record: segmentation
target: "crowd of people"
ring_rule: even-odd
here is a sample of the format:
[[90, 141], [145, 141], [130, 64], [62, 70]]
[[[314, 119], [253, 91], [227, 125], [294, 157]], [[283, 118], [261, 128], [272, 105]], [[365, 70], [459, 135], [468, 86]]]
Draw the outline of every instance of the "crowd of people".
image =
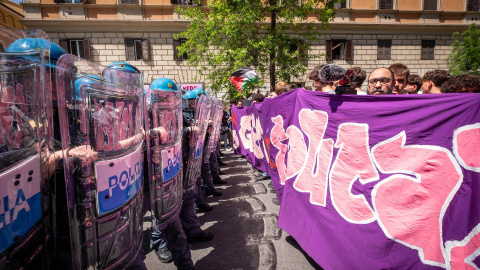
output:
[[[426, 72], [422, 77], [416, 74], [410, 74], [410, 70], [407, 65], [400, 63], [395, 63], [386, 68], [378, 68], [372, 71], [367, 78], [367, 72], [360, 67], [353, 67], [347, 70], [350, 74], [351, 87], [355, 89], [357, 95], [374, 95], [397, 94], [430, 94], [453, 93], [480, 93], [480, 77], [474, 74], [451, 75], [447, 70], [434, 70]], [[313, 87], [304, 87], [304, 89], [322, 92], [335, 93], [335, 89], [338, 85], [338, 82], [324, 82], [321, 77], [320, 72], [325, 65], [317, 65], [308, 75], [308, 79], [313, 81]], [[290, 84], [284, 81], [281, 81], [276, 83], [274, 92], [269, 92], [268, 97], [272, 97], [299, 88], [294, 84]], [[361, 89], [366, 82], [366, 91]]]

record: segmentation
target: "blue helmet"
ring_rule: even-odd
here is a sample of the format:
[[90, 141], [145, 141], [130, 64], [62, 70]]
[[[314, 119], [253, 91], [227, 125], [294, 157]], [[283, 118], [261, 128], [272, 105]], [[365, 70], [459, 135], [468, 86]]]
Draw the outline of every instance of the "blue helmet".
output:
[[171, 80], [167, 78], [159, 78], [152, 82], [152, 83], [150, 86], [151, 89], [157, 90], [170, 91], [174, 91], [178, 90], [178, 89], [175, 83]]
[[74, 84], [75, 88], [76, 98], [77, 100], [81, 100], [81, 95], [80, 91], [82, 87], [82, 86], [93, 85], [95, 84], [100, 85], [102, 80], [99, 76], [93, 75], [87, 75], [87, 77], [83, 77], [76, 79]]
[[66, 54], [66, 51], [56, 44], [44, 39], [38, 38], [24, 38], [22, 39], [17, 39], [7, 47], [5, 51], [10, 53], [17, 52], [30, 52], [37, 51], [41, 52], [47, 50], [49, 54], [51, 59], [51, 63], [46, 64], [50, 66], [55, 67], [56, 61], [64, 54]]
[[200, 96], [201, 95], [206, 94], [206, 93], [203, 89], [197, 88], [198, 89], [194, 89], [187, 92], [183, 95], [183, 99], [194, 99]]
[[106, 67], [109, 67], [111, 69], [120, 70], [131, 73], [140, 73], [140, 71], [132, 65], [129, 63], [122, 61], [116, 61], [118, 62], [113, 62]]
[[103, 71], [104, 73], [103, 75], [106, 81], [113, 83], [126, 84], [124, 83], [130, 84], [134, 83], [138, 85], [142, 84], [142, 79], [140, 74], [141, 72], [136, 68], [132, 65], [126, 62], [121, 61], [117, 61], [112, 63], [107, 66], [108, 68]]

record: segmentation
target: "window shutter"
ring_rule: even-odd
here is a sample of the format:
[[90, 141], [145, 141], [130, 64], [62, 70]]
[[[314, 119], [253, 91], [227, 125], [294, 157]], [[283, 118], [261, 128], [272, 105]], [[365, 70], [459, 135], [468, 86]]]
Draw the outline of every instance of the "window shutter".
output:
[[379, 7], [379, 9], [393, 9], [393, 0], [380, 0]]
[[174, 55], [173, 57], [175, 61], [179, 61], [183, 60], [181, 58], [178, 54], [177, 47], [181, 45], [181, 43], [180, 39], [174, 39], [173, 42], [173, 47]]
[[147, 39], [143, 40], [142, 41], [142, 59], [145, 61], [149, 61], [151, 60], [150, 55], [150, 49], [149, 40]]
[[90, 60], [91, 59], [90, 48], [89, 39], [84, 39], [83, 42], [84, 57], [86, 60]]
[[385, 40], [384, 42], [385, 52], [384, 59], [386, 60], [390, 60], [391, 58], [391, 49], [392, 41], [390, 40]]
[[327, 61], [331, 61], [333, 59], [332, 54], [332, 40], [326, 40], [325, 42], [326, 58]]
[[126, 60], [135, 60], [134, 45], [134, 40], [132, 39], [125, 39], [126, 58]]
[[345, 43], [345, 59], [346, 61], [350, 61], [353, 60], [353, 45], [351, 40], [346, 40]]
[[305, 45], [305, 41], [303, 40], [299, 40], [298, 43], [298, 48], [299, 58], [301, 61], [305, 61], [307, 57], [306, 57], [307, 55], [307, 51], [302, 47]]
[[68, 48], [68, 40], [66, 39], [60, 39], [59, 42], [59, 46], [63, 49], [68, 53], [70, 53], [69, 49]]
[[470, 11], [479, 11], [480, 5], [480, 0], [470, 0], [468, 1], [467, 10]]
[[424, 0], [424, 10], [437, 10], [437, 0]]
[[377, 43], [377, 59], [380, 60], [384, 60], [384, 40], [378, 40]]

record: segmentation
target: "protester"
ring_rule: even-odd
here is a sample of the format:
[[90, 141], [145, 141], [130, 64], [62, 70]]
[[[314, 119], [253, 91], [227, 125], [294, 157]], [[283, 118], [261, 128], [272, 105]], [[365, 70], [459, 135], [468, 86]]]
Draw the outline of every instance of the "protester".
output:
[[326, 65], [318, 65], [309, 73], [308, 78], [308, 79], [313, 80], [313, 85], [315, 89], [315, 91], [322, 92], [334, 93], [333, 83], [323, 83], [320, 77], [320, 70]]
[[243, 106], [243, 100], [239, 100], [237, 104], [238, 109], [239, 108], [242, 108]]
[[284, 81], [280, 81], [275, 84], [275, 93], [276, 95], [280, 95], [282, 93], [283, 89], [288, 83]]
[[479, 93], [480, 91], [480, 79], [477, 75], [471, 74], [460, 74], [462, 75], [457, 75], [456, 78], [461, 86], [461, 88], [460, 92], [463, 93]]
[[394, 73], [390, 69], [384, 68], [380, 68], [373, 70], [369, 77], [368, 81], [367, 92], [368, 95], [381, 95], [392, 94], [392, 92], [395, 87], [395, 80]]
[[252, 98], [252, 103], [263, 102], [263, 101], [265, 98], [265, 96], [263, 94], [259, 93], [255, 94], [254, 94]]
[[351, 86], [354, 87], [357, 92], [357, 95], [366, 95], [366, 93], [365, 92], [361, 90], [361, 87], [364, 82], [366, 78], [366, 72], [362, 69], [359, 67], [355, 67], [348, 69], [347, 72], [351, 70], [352, 71], [351, 78]]
[[423, 94], [440, 94], [442, 93], [441, 88], [442, 84], [448, 80], [449, 80], [451, 76], [449, 72], [444, 70], [434, 70], [432, 71], [426, 72], [422, 78], [422, 84], [421, 88]]
[[392, 91], [393, 94], [404, 94], [404, 89], [408, 82], [409, 74], [410, 76], [410, 71], [408, 67], [405, 64], [401, 63], [396, 63], [394, 64], [393, 64], [388, 67], [393, 73], [395, 77], [394, 88]]
[[407, 85], [406, 85], [404, 90], [404, 94], [418, 94], [421, 88], [422, 83], [421, 82], [421, 78], [419, 75], [413, 74], [409, 76]]

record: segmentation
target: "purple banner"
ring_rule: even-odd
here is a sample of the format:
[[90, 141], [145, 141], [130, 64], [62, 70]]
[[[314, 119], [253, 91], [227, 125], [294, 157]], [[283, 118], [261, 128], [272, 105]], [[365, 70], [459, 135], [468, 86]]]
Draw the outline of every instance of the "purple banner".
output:
[[243, 154], [255, 166], [271, 175], [281, 205], [278, 225], [295, 238], [305, 251], [324, 269], [480, 269], [480, 94], [466, 94], [366, 96], [339, 96], [298, 89], [249, 107], [239, 108], [233, 107], [234, 152]]

